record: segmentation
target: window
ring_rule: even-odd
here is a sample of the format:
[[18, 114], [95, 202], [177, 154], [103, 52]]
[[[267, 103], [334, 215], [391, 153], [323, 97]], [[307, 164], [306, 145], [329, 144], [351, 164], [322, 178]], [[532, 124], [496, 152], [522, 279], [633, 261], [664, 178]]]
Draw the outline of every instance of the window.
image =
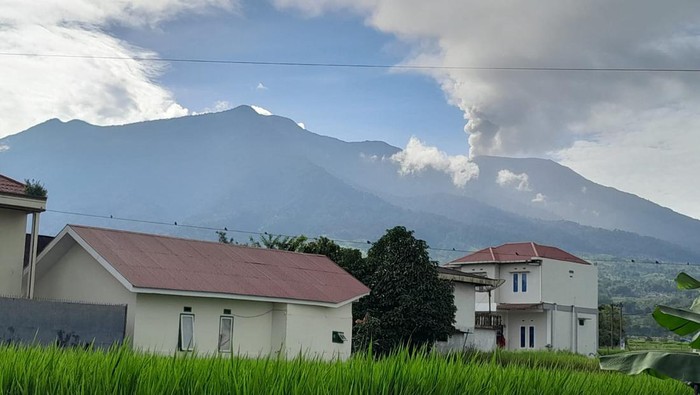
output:
[[181, 351], [194, 351], [194, 314], [180, 314], [179, 337], [179, 342], [178, 346]]
[[513, 273], [513, 292], [516, 293], [518, 292], [518, 273]]
[[535, 346], [535, 328], [534, 326], [530, 326], [529, 329], [529, 348], [534, 348]]
[[520, 346], [521, 348], [525, 348], [526, 344], [526, 328], [525, 326], [521, 326], [520, 329]]
[[522, 283], [521, 288], [521, 292], [527, 292], [527, 273], [521, 273], [521, 279]]
[[520, 348], [535, 348], [535, 326], [520, 326]]
[[232, 339], [233, 317], [229, 316], [221, 316], [220, 319], [219, 331], [218, 348], [219, 352], [231, 352], [232, 348]]
[[[335, 343], [341, 343], [341, 344], [347, 341], [347, 339], [343, 332], [339, 331], [332, 331], [332, 342]], [[445, 341], [447, 340], [446, 338]]]

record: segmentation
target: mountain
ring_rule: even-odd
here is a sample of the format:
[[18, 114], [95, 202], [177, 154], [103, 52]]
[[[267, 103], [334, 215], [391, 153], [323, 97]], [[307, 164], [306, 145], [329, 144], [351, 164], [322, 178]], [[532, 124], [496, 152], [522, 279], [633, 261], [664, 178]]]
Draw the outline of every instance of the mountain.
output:
[[[558, 246], [579, 254], [601, 254], [640, 259], [691, 261], [700, 259], [700, 248], [693, 243], [700, 235], [700, 222], [630, 194], [593, 183], [565, 167], [549, 160], [479, 157], [480, 177], [461, 188], [454, 186], [447, 175], [432, 170], [409, 176], [400, 176], [390, 156], [401, 150], [380, 141], [346, 142], [302, 129], [293, 121], [284, 117], [259, 115], [251, 107], [243, 106], [224, 112], [116, 126], [100, 127], [77, 121], [63, 122], [53, 119], [0, 141], [0, 173], [20, 179], [33, 178], [43, 181], [49, 192], [49, 211], [42, 216], [42, 231], [54, 234], [67, 223], [81, 223], [214, 239], [214, 231], [182, 226], [186, 224], [229, 229], [229, 235], [244, 243], [250, 235], [235, 230], [292, 234], [320, 235], [361, 243], [378, 238], [389, 226], [405, 225], [435, 248], [436, 258], [445, 259], [465, 254], [461, 251], [512, 241], [530, 240]], [[64, 214], [70, 212], [138, 219], [152, 222], [134, 222]], [[505, 169], [519, 180], [527, 178], [527, 184], [497, 182], [498, 174]], [[164, 226], [153, 222], [180, 223], [176, 226]]]

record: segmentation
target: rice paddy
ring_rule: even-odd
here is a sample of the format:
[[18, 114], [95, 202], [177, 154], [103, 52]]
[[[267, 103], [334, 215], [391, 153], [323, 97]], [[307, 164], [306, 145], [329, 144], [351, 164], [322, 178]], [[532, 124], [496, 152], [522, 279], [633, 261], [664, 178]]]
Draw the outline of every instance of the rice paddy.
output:
[[289, 360], [273, 358], [249, 359], [233, 357], [200, 358], [192, 355], [167, 357], [135, 352], [125, 347], [114, 348], [108, 351], [31, 347], [10, 345], [0, 347], [0, 394], [287, 394], [591, 394], [674, 394], [693, 393], [689, 388], [674, 380], [661, 380], [647, 376], [627, 376], [613, 372], [604, 372], [597, 369], [597, 360], [575, 355], [543, 352], [527, 353], [469, 353], [445, 357], [440, 354], [402, 351], [378, 360], [366, 355], [357, 355], [346, 361], [327, 362], [300, 358]]

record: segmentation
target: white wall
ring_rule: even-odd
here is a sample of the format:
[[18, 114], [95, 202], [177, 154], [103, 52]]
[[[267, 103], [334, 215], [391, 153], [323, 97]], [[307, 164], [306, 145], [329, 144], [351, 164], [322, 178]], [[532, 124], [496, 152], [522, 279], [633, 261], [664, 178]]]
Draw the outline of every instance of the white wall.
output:
[[[301, 353], [310, 357], [319, 357], [323, 359], [331, 359], [338, 358], [345, 359], [349, 357], [351, 352], [352, 326], [352, 302], [338, 308], [332, 308], [313, 306], [289, 304], [287, 308], [287, 315], [286, 352], [288, 357], [293, 357]], [[343, 332], [348, 341], [341, 344], [332, 342], [332, 331]]]
[[233, 325], [232, 349], [235, 354], [254, 357], [271, 354], [272, 323], [274, 303], [208, 298], [147, 294], [138, 294], [135, 311], [135, 326], [133, 342], [135, 348], [166, 354], [172, 354], [178, 351], [178, 343], [180, 314], [185, 313], [184, 308], [189, 306], [194, 317], [194, 331], [195, 349], [197, 353], [213, 355], [218, 354], [218, 346], [220, 317], [224, 315], [224, 309], [230, 309], [234, 318]]
[[[500, 264], [500, 278], [506, 282], [494, 292], [497, 296], [497, 303], [521, 304], [538, 303], [541, 301], [541, 267], [536, 265], [520, 264]], [[526, 292], [522, 292], [522, 273], [527, 273], [527, 288]], [[518, 273], [518, 283], [517, 292], [513, 292], [513, 273]]]
[[0, 295], [9, 296], [22, 296], [22, 276], [25, 238], [27, 222], [27, 214], [22, 211], [6, 209], [0, 208]]
[[[480, 265], [463, 265], [457, 269], [465, 273], [484, 275], [489, 278], [495, 279], [499, 279], [499, 273], [498, 266], [494, 264], [484, 264]], [[489, 311], [489, 298], [487, 292], [480, 292], [475, 294], [475, 311]], [[497, 291], [492, 291], [491, 306], [491, 311], [496, 311], [496, 299]]]
[[[133, 306], [136, 300], [135, 295], [130, 292], [109, 273], [80, 246], [73, 242], [73, 246], [47, 270], [37, 271], [37, 277], [35, 281], [35, 298], [64, 300], [103, 304], [128, 304], [127, 311], [126, 336], [133, 337], [134, 321]], [[38, 265], [44, 263], [39, 261]]]
[[[547, 312], [531, 312], [509, 311], [507, 314], [505, 333], [506, 333], [506, 348], [512, 350], [530, 350], [529, 345], [529, 326], [535, 326], [535, 340], [534, 349], [546, 349], [547, 341]], [[526, 341], [525, 348], [520, 348], [520, 330], [521, 326], [526, 326]]]
[[542, 266], [542, 282], [544, 285], [542, 291], [542, 301], [562, 305], [585, 307], [595, 309], [598, 307], [598, 275], [596, 266], [547, 259], [543, 259]]
[[465, 332], [474, 328], [475, 324], [475, 288], [473, 284], [469, 284], [455, 281], [453, 282], [454, 288], [453, 294], [454, 296], [454, 303], [456, 307], [455, 320], [455, 328], [460, 331]]

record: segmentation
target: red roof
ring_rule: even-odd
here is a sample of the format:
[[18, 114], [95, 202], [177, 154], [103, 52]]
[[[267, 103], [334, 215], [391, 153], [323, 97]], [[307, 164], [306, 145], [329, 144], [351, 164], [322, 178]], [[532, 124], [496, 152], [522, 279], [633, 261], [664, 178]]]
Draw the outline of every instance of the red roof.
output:
[[455, 264], [464, 263], [518, 262], [534, 258], [546, 258], [550, 259], [590, 265], [590, 263], [565, 251], [555, 247], [542, 245], [530, 242], [524, 243], [510, 243], [495, 247], [486, 248], [450, 262]]
[[18, 195], [25, 195], [25, 190], [26, 186], [22, 183], [0, 174], [0, 193], [6, 193]]
[[215, 293], [299, 300], [335, 304], [356, 299], [371, 292], [367, 287], [325, 256], [249, 247], [115, 230], [70, 225], [68, 226], [130, 283], [133, 287], [181, 291]]

